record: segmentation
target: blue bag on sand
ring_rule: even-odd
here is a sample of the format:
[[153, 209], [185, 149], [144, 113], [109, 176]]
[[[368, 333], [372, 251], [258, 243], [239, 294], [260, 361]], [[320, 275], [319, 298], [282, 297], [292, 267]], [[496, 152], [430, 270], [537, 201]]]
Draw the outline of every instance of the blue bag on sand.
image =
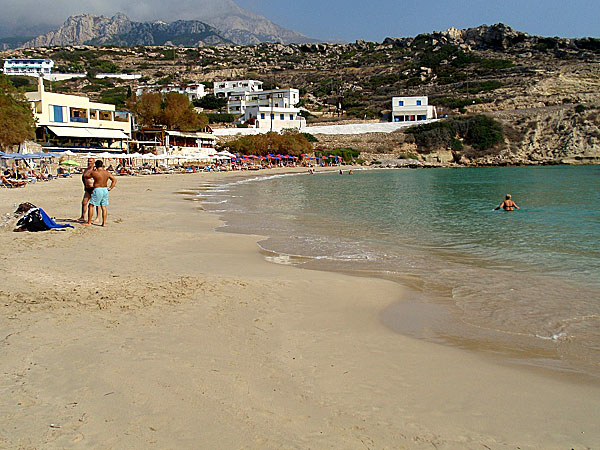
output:
[[24, 230], [32, 232], [45, 231], [52, 229], [58, 229], [73, 228], [73, 225], [63, 224], [58, 224], [46, 214], [44, 210], [40, 208], [36, 208], [28, 211], [29, 212], [16, 223], [18, 228], [14, 231], [24, 231]]

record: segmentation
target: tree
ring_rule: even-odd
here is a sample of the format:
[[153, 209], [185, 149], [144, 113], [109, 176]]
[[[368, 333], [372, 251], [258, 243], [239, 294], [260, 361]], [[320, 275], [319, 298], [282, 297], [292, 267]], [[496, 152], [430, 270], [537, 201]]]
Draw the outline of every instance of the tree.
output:
[[195, 106], [210, 110], [217, 110], [221, 111], [227, 104], [227, 98], [219, 98], [211, 94], [210, 94], [198, 99], [194, 100], [194, 106]]
[[208, 125], [208, 119], [206, 115], [196, 113], [187, 96], [182, 94], [172, 92], [163, 96], [158, 93], [145, 93], [137, 97], [133, 97], [128, 100], [128, 107], [136, 116], [139, 124], [144, 127], [166, 126], [169, 129], [185, 131], [195, 131], [203, 129]]
[[295, 130], [285, 130], [280, 134], [273, 132], [250, 136], [245, 136], [233, 141], [228, 142], [222, 146], [228, 149], [234, 153], [260, 155], [265, 156], [271, 153], [276, 154], [289, 154], [294, 156], [298, 156], [304, 153], [308, 153], [312, 151], [312, 145], [304, 135]]
[[0, 147], [6, 148], [6, 146], [17, 145], [28, 139], [33, 139], [35, 136], [35, 121], [32, 110], [29, 103], [21, 92], [15, 88], [6, 75], [0, 73]]
[[137, 97], [133, 97], [128, 100], [128, 107], [136, 116], [139, 124], [144, 127], [151, 127], [161, 125], [162, 103], [162, 98], [160, 94], [156, 93], [144, 93]]
[[205, 128], [208, 124], [208, 120], [205, 115], [201, 115], [195, 112], [187, 96], [182, 94], [172, 92], [165, 95], [163, 106], [162, 121], [168, 128], [185, 131], [193, 131]]

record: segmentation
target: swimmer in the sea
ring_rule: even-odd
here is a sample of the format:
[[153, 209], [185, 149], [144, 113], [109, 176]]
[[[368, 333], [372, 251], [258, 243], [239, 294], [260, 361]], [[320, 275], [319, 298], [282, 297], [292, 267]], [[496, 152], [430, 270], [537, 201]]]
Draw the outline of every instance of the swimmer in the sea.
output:
[[516, 209], [520, 209], [514, 201], [512, 201], [511, 196], [510, 194], [507, 194], [505, 199], [499, 206], [494, 209], [496, 210], [503, 209], [506, 211], [512, 211]]

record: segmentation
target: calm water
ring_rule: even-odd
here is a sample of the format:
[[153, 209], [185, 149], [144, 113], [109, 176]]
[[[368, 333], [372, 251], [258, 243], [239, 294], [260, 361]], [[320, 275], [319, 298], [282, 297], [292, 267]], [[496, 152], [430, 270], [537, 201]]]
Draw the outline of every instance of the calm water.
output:
[[[382, 321], [399, 331], [440, 342], [495, 352], [523, 362], [600, 376], [600, 168], [596, 166], [575, 167], [541, 167], [359, 171], [352, 175], [325, 174], [271, 177], [219, 186], [207, 186], [200, 195], [206, 198], [204, 207], [220, 212], [227, 222], [227, 231], [260, 234], [270, 237], [259, 245], [273, 253], [270, 260], [316, 268], [373, 274], [396, 280], [412, 288], [411, 302], [398, 304], [382, 312]], [[509, 192], [522, 210], [513, 212], [492, 210]]]

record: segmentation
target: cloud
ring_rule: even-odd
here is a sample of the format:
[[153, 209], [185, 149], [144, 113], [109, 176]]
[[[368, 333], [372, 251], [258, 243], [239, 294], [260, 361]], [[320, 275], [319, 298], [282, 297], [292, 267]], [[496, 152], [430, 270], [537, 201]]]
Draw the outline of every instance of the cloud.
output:
[[242, 11], [240, 7], [231, 0], [175, 0], [168, 2], [161, 0], [144, 0], [140, 1], [120, 0], [105, 0], [101, 2], [94, 0], [80, 0], [76, 2], [69, 0], [0, 0], [0, 9], [2, 13], [0, 20], [0, 32], [3, 28], [6, 35], [6, 30], [23, 31], [41, 24], [52, 26], [60, 25], [70, 16], [76, 14], [93, 14], [111, 16], [119, 12], [123, 13], [133, 20], [143, 21], [158, 20], [171, 21], [179, 19], [208, 19], [225, 13]]

